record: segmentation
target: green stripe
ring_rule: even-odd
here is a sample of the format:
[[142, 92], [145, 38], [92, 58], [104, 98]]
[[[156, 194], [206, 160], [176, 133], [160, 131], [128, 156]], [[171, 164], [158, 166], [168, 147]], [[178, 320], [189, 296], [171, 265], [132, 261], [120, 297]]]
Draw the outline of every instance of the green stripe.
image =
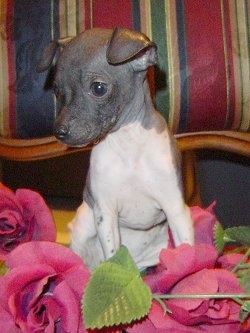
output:
[[169, 79], [168, 63], [167, 61], [168, 57], [167, 42], [166, 29], [162, 28], [166, 26], [165, 1], [161, 0], [151, 0], [151, 15], [152, 35], [152, 39], [156, 44], [158, 48], [158, 65], [155, 70], [156, 96], [156, 104], [157, 108], [162, 114], [168, 122], [169, 116], [169, 105], [170, 99], [168, 85], [169, 87]]

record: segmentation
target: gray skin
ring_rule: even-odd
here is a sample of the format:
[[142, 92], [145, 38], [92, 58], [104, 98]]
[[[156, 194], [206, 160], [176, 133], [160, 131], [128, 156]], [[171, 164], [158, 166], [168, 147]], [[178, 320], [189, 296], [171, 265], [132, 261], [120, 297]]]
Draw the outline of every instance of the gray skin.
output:
[[177, 245], [183, 242], [193, 243], [193, 228], [189, 211], [183, 200], [180, 172], [180, 156], [173, 137], [169, 133], [165, 120], [156, 110], [152, 102], [146, 76], [148, 67], [157, 63], [157, 47], [144, 34], [126, 29], [109, 30], [96, 28], [85, 32], [74, 38], [50, 43], [43, 54], [38, 70], [43, 71], [50, 66], [58, 46], [62, 46], [62, 51], [57, 62], [54, 86], [57, 97], [61, 104], [61, 109], [55, 121], [55, 136], [61, 141], [71, 146], [85, 146], [92, 143], [99, 142], [92, 150], [89, 173], [83, 196], [83, 203], [79, 208], [72, 225], [72, 247], [91, 269], [104, 260], [112, 256], [122, 243], [128, 247], [139, 268], [156, 264], [160, 249], [167, 245], [167, 220], [172, 231], [174, 240]]
[[[52, 42], [52, 47], [44, 53], [38, 72], [47, 69], [55, 53], [57, 46], [63, 46], [63, 50], [56, 65], [56, 75], [54, 81], [55, 93], [62, 106], [55, 123], [55, 135], [58, 139], [71, 146], [84, 146], [99, 139], [112, 131], [116, 131], [122, 126], [139, 118], [145, 128], [154, 126], [160, 131], [166, 128], [165, 120], [161, 118], [152, 105], [149, 90], [147, 94], [136, 97], [145, 79], [147, 67], [157, 62], [156, 47], [145, 35], [123, 29], [123, 35], [116, 38], [128, 38], [133, 38], [133, 44], [126, 46], [127, 55], [116, 55], [117, 48], [121, 54], [121, 46], [115, 41], [115, 34], [112, 30], [95, 28], [84, 32], [71, 40], [68, 38], [60, 43]], [[141, 65], [136, 59], [141, 53], [148, 50], [152, 53], [150, 64]], [[108, 92], [100, 97], [93, 92], [94, 86], [98, 82], [105, 84]], [[144, 96], [148, 99], [149, 109], [144, 118], [140, 108]], [[139, 41], [135, 40], [138, 35], [140, 37]], [[112, 45], [110, 41], [113, 34]]]

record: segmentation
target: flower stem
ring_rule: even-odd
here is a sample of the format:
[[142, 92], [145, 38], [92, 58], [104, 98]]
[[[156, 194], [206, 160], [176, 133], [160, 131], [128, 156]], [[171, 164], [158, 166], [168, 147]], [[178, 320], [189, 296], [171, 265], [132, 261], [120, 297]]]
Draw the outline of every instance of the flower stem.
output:
[[169, 295], [153, 294], [153, 299], [157, 300], [162, 299], [204, 299], [208, 298], [215, 299], [222, 299], [229, 298], [236, 299], [234, 298], [243, 299], [250, 299], [250, 294], [223, 294], [218, 293], [214, 294], [177, 294]]
[[237, 270], [241, 268], [241, 266], [248, 257], [249, 255], [250, 257], [250, 248], [249, 248], [240, 261], [232, 270], [232, 273], [236, 273]]
[[163, 310], [165, 316], [166, 313], [172, 313], [172, 311], [167, 308], [165, 303], [163, 301], [161, 297], [158, 297], [162, 295], [157, 296], [159, 295], [153, 295], [153, 299], [158, 302], [161, 306]]

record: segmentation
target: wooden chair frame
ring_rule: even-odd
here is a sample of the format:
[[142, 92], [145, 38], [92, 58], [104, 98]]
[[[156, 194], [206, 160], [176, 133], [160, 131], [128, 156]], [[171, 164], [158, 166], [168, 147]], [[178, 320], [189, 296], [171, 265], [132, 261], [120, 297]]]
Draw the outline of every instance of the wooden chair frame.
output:
[[[250, 133], [237, 132], [233, 131], [209, 131], [205, 132], [201, 132], [182, 134], [176, 135], [177, 142], [183, 157], [183, 169], [184, 191], [186, 202], [191, 205], [200, 205], [201, 203], [199, 185], [197, 181], [196, 156], [195, 153], [198, 150], [202, 150], [206, 149], [223, 151], [240, 155], [247, 157], [250, 157]], [[71, 148], [59, 142], [52, 136], [49, 137], [36, 139], [31, 139], [27, 140], [0, 138], [0, 159], [24, 162], [25, 161], [34, 161], [52, 158], [65, 155], [73, 154], [80, 151], [87, 151], [91, 150], [91, 146], [80, 148]]]

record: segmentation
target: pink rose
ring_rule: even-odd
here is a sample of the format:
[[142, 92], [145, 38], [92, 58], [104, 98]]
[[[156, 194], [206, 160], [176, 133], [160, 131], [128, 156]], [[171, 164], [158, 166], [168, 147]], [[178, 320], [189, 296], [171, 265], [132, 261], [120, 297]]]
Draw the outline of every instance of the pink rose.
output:
[[[239, 314], [240, 308], [239, 304], [230, 299], [221, 299], [217, 300], [213, 299], [175, 299], [166, 302], [167, 306], [172, 312], [171, 317], [180, 323], [187, 326], [191, 326], [199, 324], [201, 326], [205, 325], [208, 332], [218, 331], [216, 327], [222, 325], [225, 333], [230, 332], [235, 333], [240, 332]], [[228, 271], [223, 269], [204, 269], [200, 271], [185, 277], [171, 289], [171, 294], [202, 294], [211, 293], [215, 294], [220, 293], [243, 293], [243, 292], [235, 275]], [[212, 327], [208, 331], [208, 325]], [[238, 324], [232, 326], [230, 324]]]
[[[183, 244], [173, 249], [163, 249], [160, 254], [160, 265], [143, 279], [150, 286], [153, 293], [162, 294], [191, 294], [244, 293], [235, 275], [223, 267], [236, 263], [236, 255], [232, 255], [232, 259], [228, 256], [222, 260], [217, 260], [218, 255], [215, 249], [212, 245], [199, 243], [193, 246]], [[234, 333], [245, 332], [239, 320], [240, 305], [230, 299], [189, 299], [173, 299], [164, 301], [167, 308], [173, 313], [165, 315], [160, 305], [154, 302], [147, 319], [136, 325], [127, 332], [132, 333], [136, 332], [135, 327], [144, 333], [163, 332], [187, 333], [204, 332], [209, 332]], [[237, 259], [241, 259], [238, 255]]]
[[195, 242], [198, 243], [204, 243], [213, 245], [213, 230], [216, 223], [218, 221], [214, 213], [214, 208], [217, 202], [213, 202], [210, 206], [205, 209], [198, 206], [191, 207], [190, 209], [192, 218], [194, 222], [195, 234]]
[[144, 277], [144, 281], [149, 285], [153, 293], [167, 293], [170, 289], [175, 284], [186, 276], [206, 268], [214, 268], [218, 255], [216, 249], [212, 246], [208, 244], [198, 244], [194, 246], [191, 246], [187, 244], [182, 244], [176, 248], [170, 249], [163, 249], [160, 253], [160, 265], [150, 274]]
[[86, 331], [83, 325], [80, 302], [84, 289], [89, 278], [90, 274], [80, 258], [69, 249], [61, 245], [55, 243], [42, 241], [35, 241], [21, 244], [6, 257], [6, 263], [9, 268], [9, 272], [0, 279], [0, 326], [3, 332], [29, 332], [64, 333], [68, 332], [73, 333], [82, 333]]
[[0, 260], [5, 260], [6, 255], [21, 243], [27, 242], [33, 240], [40, 240], [55, 241], [56, 237], [56, 229], [51, 212], [42, 198], [38, 193], [27, 189], [18, 189], [15, 193], [0, 183]]

